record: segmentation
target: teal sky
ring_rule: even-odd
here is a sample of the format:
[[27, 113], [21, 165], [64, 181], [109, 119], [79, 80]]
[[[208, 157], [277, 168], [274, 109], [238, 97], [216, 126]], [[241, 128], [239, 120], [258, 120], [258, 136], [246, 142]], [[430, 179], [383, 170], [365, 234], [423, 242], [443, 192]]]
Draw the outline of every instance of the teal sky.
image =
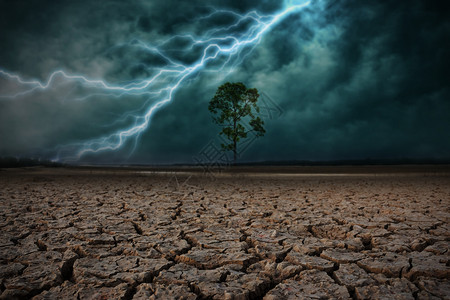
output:
[[[384, 159], [415, 158], [450, 159], [450, 52], [450, 28], [449, 5], [441, 1], [398, 1], [317, 0], [300, 12], [290, 15], [270, 30], [252, 51], [246, 51], [241, 63], [235, 65], [233, 72], [198, 72], [177, 90], [171, 103], [156, 112], [149, 127], [139, 137], [118, 150], [83, 155], [78, 162], [101, 163], [191, 163], [210, 142], [216, 142], [220, 128], [213, 124], [207, 107], [218, 86], [227, 81], [244, 83], [249, 87], [256, 87], [276, 112], [274, 116], [265, 119], [266, 135], [252, 143], [241, 155], [240, 161]], [[93, 79], [102, 79], [112, 84], [124, 84], [149, 76], [148, 66], [163, 67], [168, 63], [156, 55], [132, 48], [134, 39], [154, 44], [177, 35], [193, 34], [200, 35], [211, 30], [227, 27], [235, 21], [231, 15], [217, 15], [205, 20], [200, 18], [212, 13], [212, 8], [228, 10], [243, 14], [252, 10], [269, 15], [284, 9], [280, 1], [210, 1], [207, 7], [203, 1], [114, 1], [0, 1], [0, 69], [31, 79], [45, 81], [54, 70], [63, 70], [71, 74], [82, 74]], [[99, 92], [76, 83], [56, 79], [54, 88], [43, 91], [39, 90], [13, 98], [0, 98], [0, 156], [17, 156], [57, 158], [60, 146], [87, 141], [107, 135], [134, 122], [132, 118], [126, 117], [126, 112], [141, 112], [146, 99], [142, 96], [91, 95]], [[165, 46], [166, 53], [181, 62], [190, 63], [199, 57], [198, 49], [187, 50], [184, 39], [178, 39]], [[6, 95], [20, 88], [13, 80], [0, 75], [0, 95]], [[249, 28], [247, 23], [228, 31], [237, 36]]]

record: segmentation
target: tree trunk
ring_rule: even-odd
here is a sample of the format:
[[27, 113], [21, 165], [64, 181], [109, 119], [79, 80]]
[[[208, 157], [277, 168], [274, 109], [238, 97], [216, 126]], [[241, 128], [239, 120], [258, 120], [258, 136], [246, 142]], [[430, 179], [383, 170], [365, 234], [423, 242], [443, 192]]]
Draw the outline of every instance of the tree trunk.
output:
[[237, 156], [237, 143], [235, 139], [234, 141], [233, 151], [234, 155], [234, 164], [236, 164]]
[[234, 134], [233, 141], [233, 150], [234, 158], [233, 162], [234, 166], [236, 164], [237, 156], [237, 141], [236, 124], [237, 123], [236, 119], [234, 119], [234, 123], [233, 130]]

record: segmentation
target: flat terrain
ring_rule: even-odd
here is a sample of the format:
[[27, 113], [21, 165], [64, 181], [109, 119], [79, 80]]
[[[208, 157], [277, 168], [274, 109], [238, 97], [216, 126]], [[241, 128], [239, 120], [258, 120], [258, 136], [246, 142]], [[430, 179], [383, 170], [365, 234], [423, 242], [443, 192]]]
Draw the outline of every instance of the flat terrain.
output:
[[450, 174], [448, 166], [378, 167], [243, 167], [210, 176], [189, 168], [169, 169], [99, 169], [93, 168], [0, 170], [0, 299], [318, 299], [450, 299]]

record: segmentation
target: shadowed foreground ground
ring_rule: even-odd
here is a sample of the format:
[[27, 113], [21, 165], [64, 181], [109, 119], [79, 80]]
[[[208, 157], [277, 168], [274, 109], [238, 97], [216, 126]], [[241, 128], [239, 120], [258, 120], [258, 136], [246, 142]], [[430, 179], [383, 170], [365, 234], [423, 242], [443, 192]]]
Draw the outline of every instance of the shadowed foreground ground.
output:
[[[348, 174], [338, 174], [343, 168], [260, 169], [255, 173], [226, 173], [211, 179], [198, 172], [162, 173], [139, 170], [75, 169], [0, 170], [0, 299], [28, 298], [41, 299], [313, 299], [450, 299], [450, 252], [450, 177], [447, 169], [438, 170], [425, 167], [407, 169], [388, 167], [356, 168], [347, 167]], [[310, 174], [293, 174], [303, 170]]]

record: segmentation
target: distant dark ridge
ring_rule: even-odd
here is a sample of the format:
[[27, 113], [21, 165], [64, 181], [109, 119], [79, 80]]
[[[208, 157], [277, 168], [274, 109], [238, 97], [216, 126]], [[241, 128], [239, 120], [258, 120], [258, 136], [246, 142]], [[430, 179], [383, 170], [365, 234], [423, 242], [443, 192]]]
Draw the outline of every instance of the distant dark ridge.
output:
[[[242, 166], [242, 167], [249, 166], [365, 166], [402, 165], [450, 165], [450, 159], [412, 159], [406, 158], [404, 159], [375, 159], [353, 160], [339, 160], [321, 161], [299, 160], [277, 161], [237, 162], [234, 166]], [[98, 164], [94, 163], [88, 164], [75, 164], [72, 166], [99, 167], [134, 167], [138, 168], [143, 167], [161, 168], [182, 167], [213, 167], [222, 168], [234, 165], [230, 162], [228, 163], [219, 162], [215, 163], [211, 162], [206, 162], [202, 164], [190, 163], [181, 163], [145, 164], [133, 163], [131, 164], [115, 163], [105, 164], [107, 163]]]
[[33, 167], [39, 166], [48, 167], [62, 167], [65, 165], [64, 164], [47, 160], [43, 160], [38, 158], [27, 158], [5, 157], [0, 157], [0, 168], [12, 168]]
[[376, 165], [445, 165], [450, 164], [450, 159], [419, 159], [405, 158], [403, 159], [375, 159], [353, 160], [341, 160], [319, 161], [301, 160], [279, 161], [268, 161], [248, 162], [236, 163], [237, 166], [353, 166]]
[[0, 168], [14, 168], [40, 166], [49, 167], [76, 167], [119, 168], [170, 168], [196, 167], [200, 169], [205, 168], [226, 168], [232, 166], [240, 167], [253, 166], [279, 167], [298, 166], [370, 166], [421, 165], [450, 165], [450, 159], [416, 159], [412, 158], [396, 159], [374, 159], [352, 160], [334, 160], [324, 161], [302, 160], [265, 161], [245, 162], [237, 162], [236, 164], [219, 162], [215, 163], [211, 162], [206, 162], [202, 164], [194, 163], [166, 163], [156, 164], [134, 163], [97, 163], [93, 162], [87, 163], [79, 163], [73, 162], [70, 164], [54, 162], [47, 160], [25, 158], [5, 157], [0, 157]]

